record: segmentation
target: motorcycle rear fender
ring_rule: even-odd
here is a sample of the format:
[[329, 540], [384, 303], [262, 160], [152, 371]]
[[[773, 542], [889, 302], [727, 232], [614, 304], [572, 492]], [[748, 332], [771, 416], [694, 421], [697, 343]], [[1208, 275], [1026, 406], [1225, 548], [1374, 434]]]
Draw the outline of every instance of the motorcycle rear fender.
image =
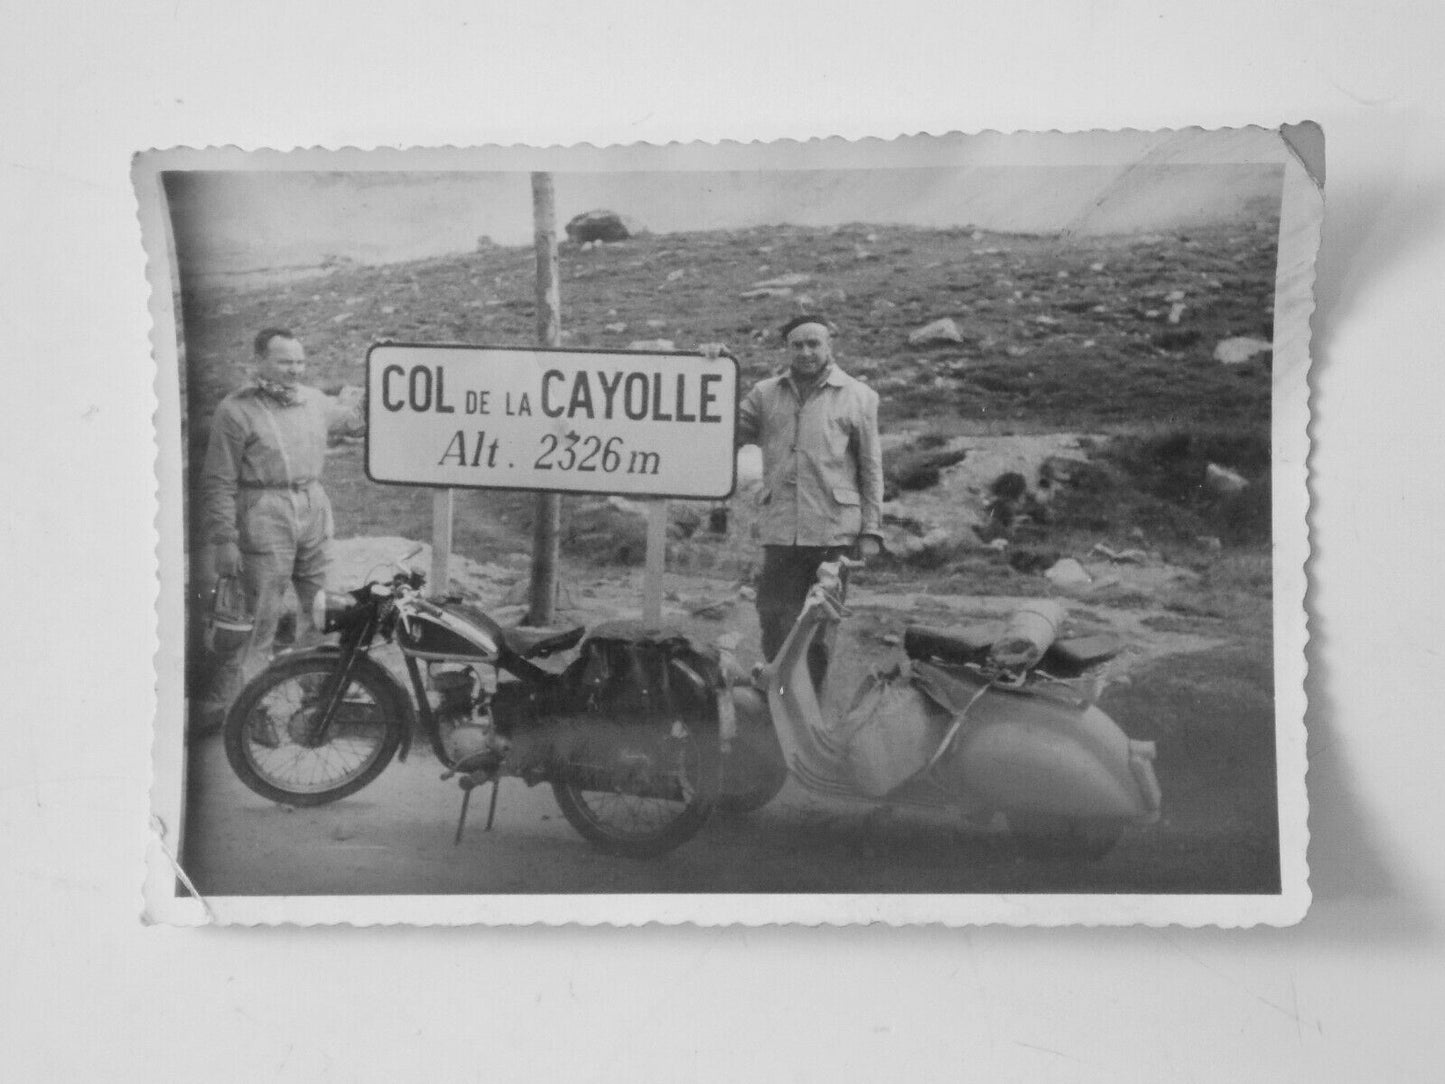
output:
[[[404, 762], [408, 754], [416, 724], [416, 715], [411, 698], [402, 684], [388, 669], [363, 652], [358, 652], [353, 662], [353, 670], [366, 673], [377, 681], [378, 685], [387, 691], [392, 699], [391, 707], [403, 719], [403, 732], [396, 759]], [[336, 644], [323, 644], [300, 651], [288, 654], [288, 659], [294, 658], [313, 657], [335, 662], [343, 653], [341, 646]]]

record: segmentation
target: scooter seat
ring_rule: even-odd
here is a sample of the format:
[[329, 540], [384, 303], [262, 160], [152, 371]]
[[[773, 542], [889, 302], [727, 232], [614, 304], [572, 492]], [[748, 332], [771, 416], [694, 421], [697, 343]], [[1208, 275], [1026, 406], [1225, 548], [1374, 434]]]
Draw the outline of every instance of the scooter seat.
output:
[[510, 627], [503, 630], [502, 634], [508, 647], [521, 658], [543, 658], [575, 646], [581, 641], [586, 631], [583, 625], [571, 629]]
[[1123, 642], [1116, 636], [1108, 633], [1058, 640], [1049, 649], [1040, 664], [1043, 669], [1060, 677], [1075, 675], [1118, 655], [1123, 650]]
[[910, 626], [906, 628], [903, 643], [904, 649], [909, 658], [917, 660], [935, 659], [943, 662], [956, 664], [983, 663], [987, 659], [990, 649], [1002, 630], [1002, 626], [996, 623], [945, 629], [923, 626]]
[[[905, 631], [903, 645], [907, 655], [914, 660], [933, 660], [954, 665], [986, 663], [994, 644], [1003, 631], [1000, 623], [943, 629], [910, 625]], [[1059, 677], [1073, 677], [1119, 654], [1123, 646], [1118, 637], [1110, 633], [1054, 641], [1038, 665], [1040, 669]]]

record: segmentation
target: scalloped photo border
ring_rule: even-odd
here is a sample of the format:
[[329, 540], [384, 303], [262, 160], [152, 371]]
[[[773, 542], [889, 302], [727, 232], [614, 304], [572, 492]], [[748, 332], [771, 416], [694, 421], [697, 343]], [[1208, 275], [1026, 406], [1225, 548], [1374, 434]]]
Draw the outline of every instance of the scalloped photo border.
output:
[[[152, 829], [145, 864], [142, 919], [159, 924], [412, 924], [755, 925], [936, 924], [1221, 926], [1290, 925], [1308, 910], [1305, 692], [1307, 629], [1306, 596], [1309, 555], [1310, 324], [1324, 207], [1324, 141], [1319, 126], [1305, 122], [1277, 127], [912, 135], [889, 139], [647, 144], [625, 146], [327, 149], [176, 148], [138, 153], [132, 167], [149, 284], [154, 366], [158, 575], [156, 680], [159, 702], [153, 737]], [[377, 172], [382, 171], [786, 171], [1018, 165], [1111, 165], [1123, 168], [1143, 164], [1279, 164], [1283, 177], [1275, 293], [1272, 416], [1273, 619], [1276, 770], [1281, 890], [1270, 895], [1146, 894], [687, 894], [208, 896], [196, 895], [178, 857], [186, 788], [184, 538], [180, 349], [175, 301], [180, 287], [162, 176], [168, 170]]]

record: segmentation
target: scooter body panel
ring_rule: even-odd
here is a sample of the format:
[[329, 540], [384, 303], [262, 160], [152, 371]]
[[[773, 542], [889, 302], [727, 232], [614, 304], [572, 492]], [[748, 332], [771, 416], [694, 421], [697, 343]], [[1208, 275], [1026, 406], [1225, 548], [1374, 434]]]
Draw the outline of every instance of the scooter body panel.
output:
[[1142, 791], [1130, 761], [1135, 748], [1114, 721], [1095, 704], [1082, 703], [1061, 686], [1017, 689], [995, 686], [976, 698], [984, 680], [969, 672], [949, 668], [946, 680], [956, 685], [960, 694], [949, 698], [956, 702], [968, 696], [966, 718], [956, 739], [933, 771], [934, 778], [952, 790], [967, 792], [972, 805], [995, 809], [1089, 817], [1143, 817], [1152, 811], [1150, 797]]
[[[1153, 748], [1131, 740], [1105, 712], [1068, 695], [1067, 689], [1007, 689], [994, 686], [975, 698], [984, 681], [965, 671], [949, 670], [948, 679], [957, 683], [959, 695], [947, 699], [967, 705], [964, 721], [943, 756], [932, 767], [879, 800], [944, 802], [962, 809], [1047, 814], [1073, 818], [1146, 820], [1158, 814], [1158, 788], [1148, 761]], [[765, 676], [769, 711], [788, 767], [805, 787], [835, 794], [845, 787], [847, 752], [844, 737], [827, 726], [801, 654], [814, 628], [823, 621], [821, 612], [806, 612]], [[808, 766], [822, 766], [823, 773], [810, 771]]]
[[1129, 766], [1129, 741], [1108, 716], [1093, 706], [1081, 711], [1035, 703], [1025, 713], [993, 696], [985, 696], [976, 723], [936, 771], [972, 795], [975, 802], [996, 810], [1100, 818], [1139, 818], [1150, 812]]

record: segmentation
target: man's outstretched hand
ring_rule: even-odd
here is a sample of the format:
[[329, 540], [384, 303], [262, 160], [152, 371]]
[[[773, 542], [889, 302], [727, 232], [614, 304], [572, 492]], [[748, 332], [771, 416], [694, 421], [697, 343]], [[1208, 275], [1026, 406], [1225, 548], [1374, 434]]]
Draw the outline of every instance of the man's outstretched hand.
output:
[[865, 561], [874, 559], [880, 555], [882, 550], [881, 542], [876, 536], [865, 535], [859, 537], [855, 547], [858, 558]]

